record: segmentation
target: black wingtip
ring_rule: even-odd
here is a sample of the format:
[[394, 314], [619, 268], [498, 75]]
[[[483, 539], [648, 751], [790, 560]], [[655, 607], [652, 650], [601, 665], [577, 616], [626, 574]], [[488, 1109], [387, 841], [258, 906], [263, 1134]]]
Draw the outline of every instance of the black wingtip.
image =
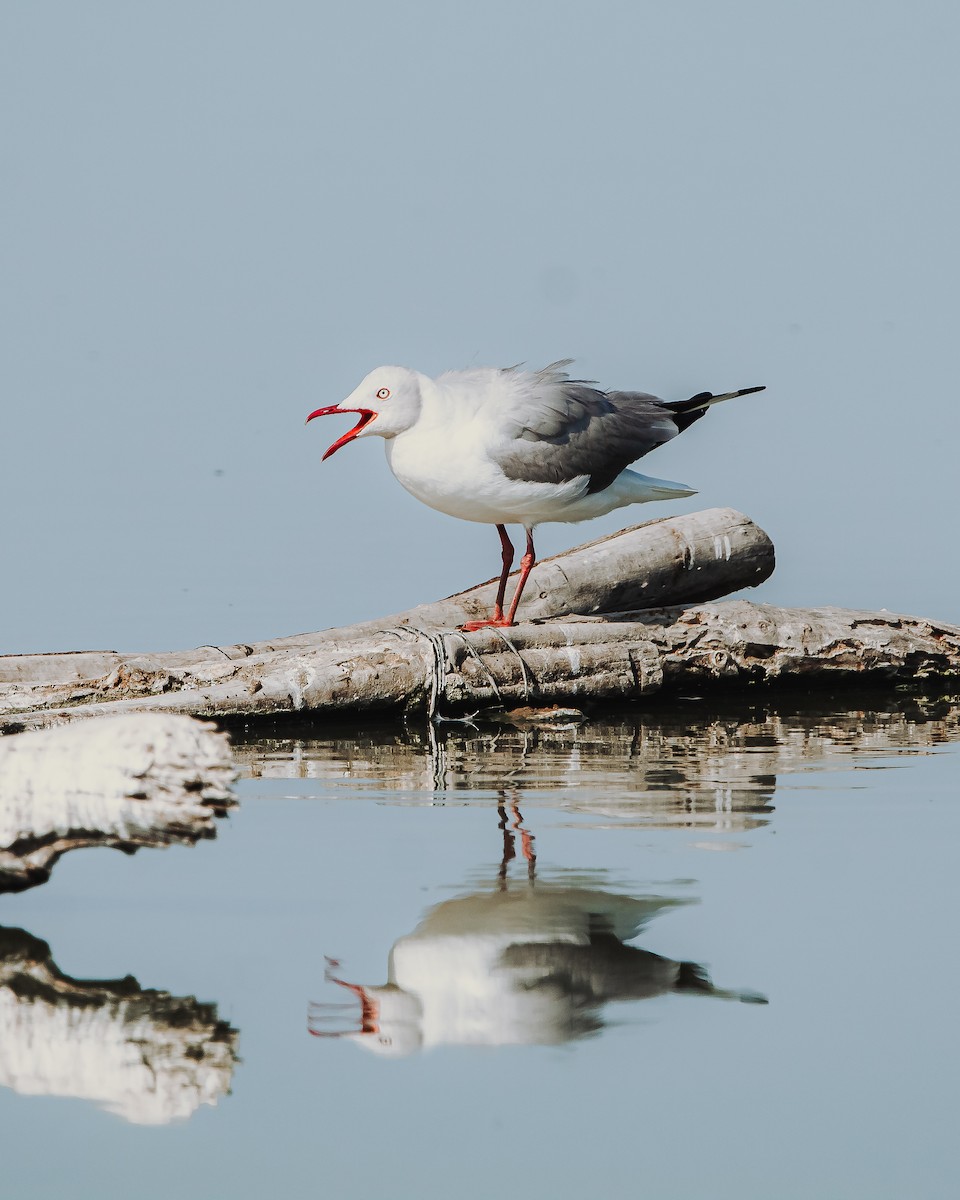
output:
[[668, 402], [666, 406], [674, 413], [680, 415], [695, 413], [700, 417], [711, 405], [735, 398], [764, 391], [766, 386], [757, 386], [719, 394], [708, 392], [701, 392], [684, 401]]

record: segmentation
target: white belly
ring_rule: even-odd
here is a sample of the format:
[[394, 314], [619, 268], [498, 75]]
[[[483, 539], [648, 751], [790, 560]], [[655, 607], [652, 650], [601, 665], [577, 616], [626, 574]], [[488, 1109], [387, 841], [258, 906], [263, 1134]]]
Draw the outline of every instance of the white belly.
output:
[[558, 513], [583, 493], [588, 481], [581, 479], [558, 485], [509, 480], [492, 460], [470, 448], [465, 451], [441, 438], [400, 436], [386, 442], [387, 459], [393, 473], [405, 489], [426, 505], [457, 518], [484, 523], [537, 523], [541, 521], [563, 519]]
[[650, 478], [627, 469], [604, 491], [588, 495], [589, 477], [582, 477], [560, 484], [526, 482], [507, 478], [497, 464], [473, 446], [463, 446], [440, 434], [433, 436], [413, 431], [385, 441], [389, 466], [402, 486], [424, 504], [453, 517], [482, 523], [535, 525], [545, 522], [575, 522], [603, 515], [621, 506], [694, 494], [686, 485]]

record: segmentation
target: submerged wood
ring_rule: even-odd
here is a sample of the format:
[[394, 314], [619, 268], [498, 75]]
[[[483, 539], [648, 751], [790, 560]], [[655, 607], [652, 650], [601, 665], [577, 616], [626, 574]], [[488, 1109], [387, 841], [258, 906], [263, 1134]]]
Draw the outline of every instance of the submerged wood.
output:
[[46, 881], [54, 864], [65, 851], [90, 846], [111, 846], [130, 852], [144, 846], [161, 846], [215, 836], [214, 822], [232, 803], [231, 786], [236, 774], [228, 739], [212, 727], [182, 715], [145, 713], [111, 717], [74, 727], [45, 730], [0, 741], [0, 891], [18, 891]]

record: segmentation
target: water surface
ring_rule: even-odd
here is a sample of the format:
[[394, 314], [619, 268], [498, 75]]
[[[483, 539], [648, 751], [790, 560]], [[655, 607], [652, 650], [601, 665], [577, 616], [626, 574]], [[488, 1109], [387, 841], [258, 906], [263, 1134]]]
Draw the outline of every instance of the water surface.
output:
[[10, 1196], [218, 1196], [465, 1197], [647, 1194], [658, 1197], [953, 1197], [958, 1189], [956, 1075], [957, 751], [960, 711], [948, 705], [844, 700], [812, 710], [789, 705], [704, 709], [702, 701], [591, 722], [505, 727], [278, 728], [271, 737], [234, 735], [243, 773], [239, 805], [213, 842], [127, 857], [98, 850], [67, 855], [44, 888], [0, 899], [0, 1136]]

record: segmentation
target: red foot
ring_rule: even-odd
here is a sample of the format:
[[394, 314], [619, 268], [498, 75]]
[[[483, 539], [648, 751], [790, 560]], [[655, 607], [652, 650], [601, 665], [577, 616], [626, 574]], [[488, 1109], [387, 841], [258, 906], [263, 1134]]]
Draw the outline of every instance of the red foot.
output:
[[515, 623], [504, 617], [499, 618], [494, 618], [478, 621], [468, 622], [458, 627], [460, 631], [474, 632], [483, 628], [494, 627], [507, 628], [512, 627]]

